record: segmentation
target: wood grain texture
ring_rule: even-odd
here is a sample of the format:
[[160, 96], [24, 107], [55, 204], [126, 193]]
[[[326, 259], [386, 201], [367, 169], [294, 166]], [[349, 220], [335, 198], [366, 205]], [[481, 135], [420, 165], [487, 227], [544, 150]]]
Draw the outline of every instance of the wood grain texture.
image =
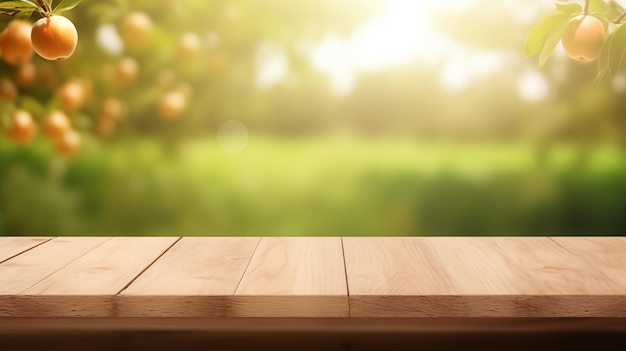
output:
[[108, 317], [117, 316], [115, 296], [103, 295], [4, 295], [0, 297], [0, 318], [5, 317], [26, 317], [30, 318], [43, 317], [47, 318], [70, 317]]
[[341, 237], [263, 237], [236, 292], [239, 315], [249, 315], [258, 317], [279, 315], [285, 317], [290, 315], [315, 317], [336, 316], [347, 316], [348, 310], [347, 286], [344, 269]]
[[39, 238], [0, 238], [0, 247], [9, 258], [0, 264], [0, 317], [175, 317], [182, 318], [251, 317], [314, 318], [329, 317], [502, 318], [561, 317], [611, 317], [626, 318], [626, 238], [468, 237], [426, 237], [340, 238], [336, 237], [190, 238], [112, 238]]
[[121, 295], [165, 295], [170, 296], [233, 295], [253, 254], [261, 238], [247, 237], [213, 237], [209, 238], [189, 237], [180, 240], [136, 280], [121, 293]]
[[623, 290], [626, 290], [626, 237], [595, 237], [591, 238], [585, 237], [555, 237], [551, 239], [571, 253], [576, 256], [576, 260], [589, 265], [610, 279]]
[[47, 237], [0, 237], [0, 262], [6, 261], [12, 257], [43, 243], [53, 238]]
[[114, 295], [118, 293], [168, 249], [179, 238], [165, 237], [142, 238], [138, 237], [116, 237], [109, 240], [95, 249], [77, 259], [24, 292], [23, 295]]
[[135, 316], [217, 317], [232, 315], [231, 301], [226, 297], [232, 297], [261, 238], [245, 237], [233, 237], [221, 238], [213, 237], [211, 238], [183, 238], [178, 242], [154, 264], [120, 294], [118, 301], [118, 310], [120, 315]]
[[393, 238], [355, 237], [347, 237], [343, 239], [344, 245], [346, 270], [350, 296], [371, 295], [393, 296], [398, 295], [426, 295], [449, 294], [454, 293], [453, 284], [442, 268], [440, 259], [426, 238], [402, 237]]
[[549, 295], [582, 295], [613, 296], [626, 294], [626, 290], [607, 277], [606, 275], [590, 266], [578, 257], [548, 238], [517, 237], [513, 238], [505, 237], [485, 238], [485, 240], [494, 240], [503, 255], [508, 257], [521, 268], [519, 289], [522, 294]]
[[59, 237], [51, 240], [42, 245], [37, 246], [32, 249], [10, 259], [0, 265], [0, 295], [16, 295], [21, 293], [35, 284], [79, 257], [106, 241], [109, 238], [97, 237], [87, 237], [65, 238]]
[[448, 238], [345, 238], [344, 242], [352, 316], [459, 317], [530, 317], [534, 316], [553, 317], [583, 316], [626, 317], [626, 305], [623, 298], [626, 292], [611, 280], [547, 238]]
[[105, 317], [117, 315], [115, 296], [171, 246], [179, 238], [169, 237], [155, 237], [151, 238], [131, 237], [117, 237], [111, 239], [68, 264], [26, 290], [19, 296], [9, 296], [3, 300], [9, 309], [19, 316], [29, 317], [38, 316], [84, 316]]

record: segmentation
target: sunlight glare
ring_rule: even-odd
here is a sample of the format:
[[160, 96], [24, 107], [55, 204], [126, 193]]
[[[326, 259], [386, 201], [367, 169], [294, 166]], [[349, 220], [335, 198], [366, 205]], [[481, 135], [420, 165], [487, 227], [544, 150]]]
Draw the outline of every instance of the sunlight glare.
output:
[[350, 43], [355, 67], [364, 71], [374, 71], [411, 61], [417, 58], [424, 62], [435, 63], [449, 50], [453, 43], [439, 31], [433, 20], [437, 12], [448, 6], [452, 6], [464, 8], [473, 4], [473, 0], [446, 0], [435, 2], [424, 2], [409, 0], [394, 0], [388, 2], [386, 11], [362, 25], [355, 31]]
[[409, 0], [385, 0], [385, 10], [357, 28], [350, 37], [345, 39], [334, 33], [329, 34], [311, 50], [311, 59], [314, 66], [329, 75], [333, 91], [338, 95], [346, 95], [351, 91], [355, 83], [355, 76], [360, 72], [376, 71], [417, 60], [429, 64], [437, 64], [458, 44], [439, 31], [433, 19], [437, 13], [448, 6], [454, 6], [457, 11], [474, 5], [475, 0], [444, 0], [436, 2], [424, 2]]
[[463, 90], [469, 86], [471, 82], [479, 78], [490, 76], [502, 69], [507, 61], [507, 57], [505, 53], [500, 51], [473, 50], [459, 45], [456, 49], [451, 52], [446, 59], [441, 72], [440, 79], [441, 86], [448, 91], [455, 92]]
[[349, 94], [352, 90], [355, 83], [354, 69], [350, 60], [350, 55], [347, 43], [339, 35], [332, 34], [327, 36], [324, 40], [315, 47], [312, 54], [312, 62], [315, 67], [329, 76], [332, 90], [338, 96], [343, 96]]
[[266, 90], [271, 88], [284, 79], [289, 74], [289, 61], [284, 51], [280, 46], [267, 43], [263, 43], [258, 47], [256, 54], [256, 86], [261, 90]]

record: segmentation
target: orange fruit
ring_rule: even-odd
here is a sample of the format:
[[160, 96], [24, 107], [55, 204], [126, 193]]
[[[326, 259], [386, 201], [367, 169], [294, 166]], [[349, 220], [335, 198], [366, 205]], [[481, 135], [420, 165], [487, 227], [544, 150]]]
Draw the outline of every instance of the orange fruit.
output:
[[77, 46], [78, 40], [78, 33], [73, 23], [65, 17], [57, 15], [47, 17], [43, 17], [36, 22], [32, 28], [31, 36], [33, 48], [38, 55], [49, 60], [56, 60], [65, 59], [71, 56], [74, 52]]
[[31, 59], [33, 55], [33, 46], [31, 42], [31, 33], [32, 25], [28, 22], [21, 20], [12, 20], [0, 35], [0, 49], [2, 58], [9, 64], [15, 66], [23, 64]]
[[58, 88], [56, 92], [62, 103], [64, 110], [68, 112], [72, 112], [76, 111], [82, 107], [86, 102], [88, 98], [88, 89], [86, 83], [78, 79], [74, 79], [65, 83]]
[[562, 46], [567, 55], [572, 59], [582, 63], [589, 63], [595, 61], [598, 57], [605, 40], [606, 32], [605, 28], [602, 22], [593, 16], [587, 15], [580, 15], [573, 18], [567, 25], [562, 38]]
[[0, 80], [0, 100], [13, 101], [17, 98], [18, 94], [18, 92], [17, 88], [11, 79], [3, 78], [1, 79]]
[[37, 70], [34, 63], [31, 61], [29, 61], [19, 66], [15, 72], [14, 78], [16, 83], [22, 87], [26, 87], [32, 85], [35, 81], [37, 77]]
[[137, 46], [145, 43], [151, 34], [152, 28], [152, 20], [145, 12], [135, 11], [124, 16], [120, 25], [120, 35], [125, 45], [130, 46]]
[[12, 141], [17, 144], [27, 144], [32, 140], [36, 133], [36, 125], [31, 114], [24, 110], [16, 110], [11, 116], [10, 121], [10, 125], [6, 132], [8, 138]]
[[121, 116], [123, 112], [124, 107], [122, 102], [118, 98], [110, 97], [105, 99], [102, 103], [100, 111], [100, 115], [104, 118], [112, 120], [118, 120]]
[[158, 103], [158, 112], [161, 117], [165, 119], [171, 120], [176, 119], [182, 115], [185, 110], [187, 106], [187, 99], [183, 92], [175, 90], [164, 94], [160, 99]]
[[61, 111], [53, 111], [47, 115], [44, 119], [43, 124], [43, 130], [44, 134], [48, 139], [52, 141], [56, 141], [60, 139], [67, 131], [71, 129], [71, 124], [69, 119], [66, 114]]
[[56, 149], [59, 154], [66, 157], [70, 157], [76, 153], [80, 147], [81, 143], [81, 139], [80, 135], [77, 131], [70, 129], [63, 134], [55, 143]]

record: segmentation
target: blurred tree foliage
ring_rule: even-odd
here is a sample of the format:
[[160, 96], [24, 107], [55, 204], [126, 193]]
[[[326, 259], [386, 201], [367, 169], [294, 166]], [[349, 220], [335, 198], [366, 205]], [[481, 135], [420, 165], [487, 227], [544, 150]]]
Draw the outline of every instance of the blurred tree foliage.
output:
[[[2, 102], [3, 118], [16, 106], [30, 110], [39, 121], [46, 112], [62, 106], [56, 90], [65, 82], [80, 78], [91, 91], [85, 107], [71, 113], [72, 122], [84, 137], [83, 150], [73, 159], [58, 158], [41, 136], [29, 146], [15, 146], [0, 137], [0, 234], [27, 235], [419, 235], [565, 235], [622, 234], [626, 229], [626, 170], [620, 148], [626, 139], [624, 92], [609, 83], [593, 86], [594, 67], [580, 66], [555, 57], [539, 73], [548, 80], [550, 90], [545, 99], [529, 102], [519, 95], [517, 81], [527, 72], [536, 72], [536, 62], [523, 57], [524, 38], [534, 23], [515, 19], [508, 2], [478, 1], [474, 7], [440, 12], [436, 20], [441, 33], [469, 48], [502, 53], [513, 59], [495, 74], [481, 77], [462, 90], [448, 90], [440, 83], [445, 60], [429, 64], [417, 60], [376, 71], [360, 72], [353, 90], [343, 97], [333, 93], [328, 77], [312, 65], [310, 48], [332, 32], [347, 39], [357, 27], [384, 7], [385, 1], [343, 0], [86, 0], [67, 14], [79, 30], [79, 46], [70, 60], [54, 62], [33, 58], [38, 73], [37, 84], [18, 86], [19, 96], [14, 103]], [[117, 47], [114, 38], [125, 16], [134, 11], [146, 13], [154, 24], [148, 41], [138, 46]], [[251, 145], [240, 155], [226, 155], [215, 143], [216, 132], [225, 120], [241, 120], [251, 133]], [[272, 87], [260, 88], [255, 80], [263, 47], [287, 59], [290, 72]], [[159, 118], [159, 99], [172, 90], [183, 91], [190, 101], [181, 117], [173, 119]], [[103, 103], [112, 98], [122, 102], [123, 115], [109, 131], [100, 124]], [[188, 57], [180, 53], [181, 38], [191, 32], [201, 40], [198, 52]], [[18, 69], [0, 62], [0, 78], [14, 80]], [[124, 78], [124, 62], [130, 59], [137, 63], [136, 77]], [[582, 144], [588, 157], [583, 168], [577, 149]], [[111, 47], [101, 45], [103, 30]], [[0, 31], [9, 19], [3, 16]], [[403, 42], [403, 36], [387, 40]]]
[[[509, 3], [485, 5], [481, 2], [461, 12], [452, 8], [439, 14], [438, 22], [440, 31], [468, 47], [517, 54], [519, 64], [511, 65], [465, 90], [449, 92], [440, 86], [440, 73], [444, 62], [434, 66], [418, 61], [380, 71], [361, 73], [354, 91], [345, 98], [335, 97], [329, 87], [328, 78], [312, 66], [309, 52], [302, 48], [320, 41], [331, 32], [348, 37], [355, 27], [380, 10], [382, 2], [353, 0], [337, 1], [276, 0], [154, 1], [103, 0], [95, 2], [86, 1], [67, 14], [79, 27], [81, 40], [76, 54], [69, 60], [52, 63], [36, 58], [40, 82], [21, 89], [17, 105], [33, 111], [38, 119], [47, 110], [60, 106], [54, 91], [60, 84], [73, 78], [84, 78], [92, 91], [86, 106], [71, 117], [82, 131], [98, 132], [98, 116], [105, 98], [116, 97], [124, 103], [126, 119], [116, 125], [116, 135], [152, 135], [173, 143], [191, 137], [203, 137], [228, 119], [239, 119], [252, 131], [285, 135], [320, 135], [347, 128], [358, 134], [386, 136], [401, 135], [428, 139], [449, 138], [457, 140], [509, 140], [513, 139], [550, 140], [624, 140], [626, 128], [623, 116], [626, 109], [621, 93], [608, 84], [593, 86], [594, 67], [581, 66], [562, 60], [550, 60], [542, 73], [551, 81], [551, 93], [544, 101], [528, 103], [519, 96], [515, 83], [533, 62], [521, 58], [525, 35], [535, 23], [515, 20]], [[108, 53], [95, 41], [97, 31], [104, 25], [118, 27], [126, 14], [140, 10], [152, 18], [153, 30], [147, 42], [137, 47], [127, 47], [116, 53]], [[288, 77], [270, 89], [259, 89], [255, 83], [259, 50], [264, 45], [270, 45], [286, 56], [289, 67]], [[190, 94], [190, 102], [182, 118], [173, 121], [157, 118], [159, 98], [167, 92], [179, 88]], [[183, 59], [178, 53], [181, 37], [192, 32], [202, 40], [199, 53]], [[135, 59], [139, 66], [137, 76], [124, 83], [118, 78], [124, 58]], [[1, 63], [0, 71], [10, 77], [17, 69]]]

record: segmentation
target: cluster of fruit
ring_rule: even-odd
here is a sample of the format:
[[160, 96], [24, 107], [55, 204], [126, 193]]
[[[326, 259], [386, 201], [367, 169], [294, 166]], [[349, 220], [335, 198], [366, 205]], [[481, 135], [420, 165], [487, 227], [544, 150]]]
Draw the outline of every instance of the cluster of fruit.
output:
[[[6, 77], [0, 78], [0, 107], [10, 104], [10, 112], [3, 108], [5, 114], [2, 127], [7, 138], [17, 144], [23, 145], [32, 142], [40, 126], [43, 133], [55, 146], [58, 152], [65, 156], [73, 155], [80, 147], [81, 137], [73, 125], [71, 117], [82, 109], [93, 96], [93, 83], [91, 78], [71, 77], [61, 84], [53, 83], [47, 88], [53, 88], [55, 101], [58, 102], [53, 109], [39, 115], [24, 108], [16, 108], [19, 91], [18, 87], [32, 87], [35, 83], [43, 85], [46, 73], [41, 65], [33, 63], [32, 59], [35, 53], [48, 60], [60, 60], [70, 57], [77, 47], [78, 34], [72, 22], [65, 17], [46, 13], [43, 7], [44, 17], [38, 20], [34, 25], [23, 19], [12, 19], [0, 36], [0, 55], [7, 64], [14, 67], [13, 80]], [[156, 102], [156, 111], [160, 117], [166, 120], [176, 120], [184, 114], [188, 106], [193, 90], [189, 84], [177, 82], [174, 73], [165, 69], [157, 78], [157, 84], [162, 87], [162, 93]], [[117, 30], [126, 48], [139, 50], [148, 44], [153, 30], [152, 20], [148, 14], [140, 11], [133, 11], [128, 13], [119, 21]], [[103, 137], [107, 137], [114, 133], [118, 123], [126, 110], [124, 103], [118, 97], [104, 96], [92, 124], [94, 132]], [[119, 90], [132, 85], [139, 75], [140, 65], [134, 57], [126, 55], [102, 69], [104, 78]], [[197, 34], [191, 32], [181, 35], [177, 48], [176, 57], [180, 62], [191, 61], [201, 49], [201, 39]], [[48, 72], [55, 76], [51, 80], [59, 80], [55, 72]]]
[[[73, 23], [65, 17], [51, 14], [46, 12], [44, 16], [33, 24], [27, 21], [19, 19], [11, 20], [0, 36], [0, 55], [7, 64], [15, 67], [15, 81], [19, 84], [25, 86], [33, 84], [36, 76], [36, 69], [31, 60], [35, 53], [48, 60], [60, 60], [70, 57], [75, 51], [78, 41], [78, 33]], [[54, 110], [43, 116], [42, 125], [43, 133], [55, 146], [58, 152], [65, 156], [73, 155], [78, 149], [80, 145], [80, 134], [72, 128], [72, 124], [64, 111], [60, 110]], [[34, 137], [38, 128], [31, 112], [18, 108], [13, 110], [9, 115], [5, 127], [5, 132], [8, 139], [18, 144], [28, 144]], [[13, 102], [19, 96], [14, 82], [5, 78], [0, 81], [0, 100], [7, 102]], [[60, 88], [58, 94], [63, 101], [77, 100], [71, 103], [79, 103], [75, 89], [71, 86], [74, 82], [69, 82]]]
[[[185, 83], [174, 84], [175, 78], [172, 72], [165, 70], [158, 76], [157, 83], [165, 90], [160, 97], [157, 104], [157, 111], [160, 117], [167, 120], [173, 120], [179, 118], [186, 111], [191, 95], [192, 89]], [[119, 27], [119, 32], [125, 46], [131, 48], [141, 47], [147, 43], [152, 31], [152, 21], [149, 15], [144, 12], [138, 11], [133, 11], [123, 17]], [[177, 48], [177, 58], [182, 62], [189, 61], [199, 53], [201, 46], [201, 38], [195, 33], [189, 32], [182, 35], [179, 40]], [[137, 74], [138, 65], [134, 58], [130, 57], [125, 57], [118, 64], [117, 70], [118, 78], [118, 82], [125, 84], [132, 82]]]

